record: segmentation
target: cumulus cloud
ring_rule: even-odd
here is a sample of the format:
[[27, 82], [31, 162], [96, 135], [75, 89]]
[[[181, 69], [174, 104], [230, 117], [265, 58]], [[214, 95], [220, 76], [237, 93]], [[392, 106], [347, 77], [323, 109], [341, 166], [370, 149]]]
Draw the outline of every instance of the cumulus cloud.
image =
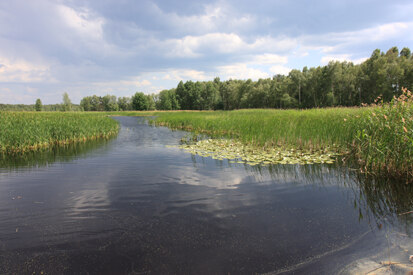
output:
[[288, 57], [286, 56], [281, 56], [276, 54], [272, 54], [264, 53], [266, 54], [262, 54], [254, 56], [252, 61], [251, 62], [251, 63], [264, 64], [284, 64], [288, 63]]
[[243, 63], [237, 63], [235, 64], [227, 65], [218, 67], [218, 75], [222, 76], [222, 79], [251, 79], [256, 80], [260, 78], [266, 78], [271, 77], [269, 73], [264, 71], [257, 68], [249, 67], [247, 64]]
[[76, 11], [69, 7], [62, 5], [57, 5], [56, 10], [58, 13], [64, 24], [76, 32], [80, 36], [86, 39], [102, 41], [103, 31], [102, 26], [104, 22], [104, 19], [99, 17], [93, 18], [88, 10]]
[[[180, 39], [172, 39], [165, 42], [165, 48], [170, 49], [167, 56], [176, 57], [194, 58], [212, 54], [242, 54], [266, 52], [285, 52], [292, 49], [297, 46], [297, 41], [294, 39], [283, 37], [277, 38], [267, 37], [269, 36], [255, 38], [252, 42], [248, 42], [235, 33], [210, 33], [200, 36], [186, 36]], [[269, 55], [267, 56], [272, 58], [276, 55]]]
[[217, 76], [223, 79], [233, 78], [248, 79], [266, 78], [278, 74], [288, 74], [290, 69], [323, 65], [332, 60], [345, 60], [360, 64], [376, 48], [386, 50], [392, 46], [402, 47], [412, 45], [413, 22], [410, 17], [413, 6], [408, 0], [383, 1], [375, 5], [354, 0], [338, 1], [315, 0], [312, 4], [314, 8], [309, 9], [298, 2], [264, 0], [257, 2], [242, 0], [195, 1], [183, 0], [173, 2], [160, 0], [124, 1], [41, 0], [35, 1], [16, 0], [0, 2], [0, 85], [4, 89], [0, 91], [0, 101], [11, 103], [32, 103], [33, 97], [28, 88], [36, 89], [37, 93], [59, 101], [64, 90], [73, 96], [73, 103], [85, 95], [111, 93], [121, 96], [130, 95], [139, 90], [149, 93], [157, 89], [175, 87], [180, 80], [210, 80]]
[[[346, 57], [346, 61], [350, 55], [357, 54], [358, 51], [350, 52], [354, 49], [361, 49], [366, 48], [366, 45], [373, 45], [373, 48], [367, 47], [370, 52], [383, 42], [391, 41], [392, 45], [394, 45], [397, 38], [403, 38], [406, 42], [404, 43], [409, 43], [413, 42], [413, 39], [410, 34], [413, 29], [413, 21], [408, 22], [396, 22], [385, 24], [381, 24], [374, 27], [356, 30], [349, 32], [341, 32], [339, 33], [335, 32], [323, 34], [322, 35], [302, 36], [300, 40], [302, 47], [308, 50], [319, 50], [324, 53], [330, 54], [335, 54], [339, 61], [341, 57]], [[328, 58], [326, 57], [324, 61]]]
[[365, 61], [367, 58], [352, 59], [350, 54], [344, 54], [342, 55], [330, 55], [322, 57], [320, 62], [321, 62], [322, 65], [326, 65], [327, 64], [331, 61], [335, 61], [344, 62], [344, 61], [351, 62], [355, 64], [359, 64]]
[[176, 13], [162, 14], [162, 15], [167, 17], [168, 23], [184, 33], [192, 33], [196, 34], [211, 33], [221, 31], [248, 29], [255, 24], [255, 18], [250, 14], [234, 14], [234, 10], [232, 6], [227, 5], [223, 2], [219, 2], [206, 5], [202, 14], [197, 14], [186, 16], [181, 16]]
[[292, 69], [288, 67], [280, 65], [274, 65], [276, 66], [271, 66], [270, 71], [271, 73], [275, 75], [279, 74], [284, 75], [288, 75], [289, 73]]
[[33, 64], [24, 60], [12, 60], [5, 57], [0, 57], [0, 82], [5, 83], [13, 83], [18, 82], [22, 83], [41, 82], [50, 82], [54, 81], [50, 74], [50, 69], [48, 66], [41, 64]]

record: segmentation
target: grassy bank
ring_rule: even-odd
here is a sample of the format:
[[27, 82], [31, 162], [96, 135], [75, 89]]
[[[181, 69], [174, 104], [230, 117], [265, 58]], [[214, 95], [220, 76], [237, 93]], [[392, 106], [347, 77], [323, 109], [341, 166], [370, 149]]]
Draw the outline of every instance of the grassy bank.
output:
[[235, 138], [245, 143], [261, 147], [271, 147], [276, 145], [287, 146], [295, 146], [307, 148], [337, 147], [344, 149], [356, 126], [355, 120], [367, 113], [367, 109], [353, 108], [332, 108], [330, 109], [292, 110], [281, 110], [265, 109], [206, 112], [187, 112], [161, 113], [157, 114], [156, 124], [163, 125], [173, 128], [187, 130], [197, 133], [204, 133], [214, 137], [228, 137]]
[[13, 154], [36, 150], [49, 147], [58, 144], [65, 144], [93, 139], [110, 137], [118, 132], [118, 123], [102, 114], [98, 113], [82, 113], [34, 112], [0, 112], [0, 153], [5, 154]]
[[245, 144], [253, 145], [258, 147], [269, 148], [282, 146], [309, 149], [332, 148], [356, 161], [361, 171], [366, 173], [413, 182], [413, 113], [412, 94], [406, 91], [400, 98], [395, 99], [389, 104], [381, 104], [364, 108], [341, 108], [298, 110], [265, 110], [261, 109], [212, 112], [181, 112], [159, 113], [155, 123], [173, 128], [191, 131], [198, 134], [203, 133], [213, 137], [235, 138]]

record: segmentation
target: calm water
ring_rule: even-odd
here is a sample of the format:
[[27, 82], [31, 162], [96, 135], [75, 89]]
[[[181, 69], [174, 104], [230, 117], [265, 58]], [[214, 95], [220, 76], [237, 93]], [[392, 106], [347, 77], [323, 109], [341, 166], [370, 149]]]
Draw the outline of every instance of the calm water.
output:
[[388, 244], [388, 235], [395, 232], [410, 239], [412, 214], [397, 215], [413, 209], [412, 188], [404, 186], [394, 189], [372, 182], [361, 182], [347, 170], [332, 165], [252, 167], [190, 155], [177, 148], [169, 148], [164, 145], [177, 145], [185, 133], [148, 125], [143, 118], [119, 117], [121, 131], [116, 139], [85, 144], [56, 151], [30, 155], [22, 159], [0, 161], [0, 274], [30, 274], [43, 272], [47, 274], [244, 274], [263, 273], [332, 274], [340, 272], [351, 262], [385, 249]]

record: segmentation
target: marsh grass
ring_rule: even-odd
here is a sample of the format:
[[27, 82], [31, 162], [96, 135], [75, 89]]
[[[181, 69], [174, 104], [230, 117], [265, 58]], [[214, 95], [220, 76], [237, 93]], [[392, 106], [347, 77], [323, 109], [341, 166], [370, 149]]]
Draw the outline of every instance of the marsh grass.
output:
[[158, 115], [155, 121], [156, 125], [162, 125], [177, 129], [187, 130], [201, 134], [203, 133], [213, 137], [229, 137], [237, 139], [244, 143], [265, 148], [277, 146], [284, 146], [288, 147], [292, 146], [309, 149], [313, 148], [317, 149], [329, 147], [335, 147], [341, 151], [347, 149], [347, 142], [353, 138], [354, 127], [357, 127], [357, 121], [361, 116], [365, 116], [368, 110], [360, 108], [332, 108], [330, 109], [292, 110], [283, 110], [261, 109], [228, 111], [206, 112], [194, 112], [162, 113]]
[[407, 182], [413, 182], [413, 96], [411, 92], [403, 88], [403, 94], [398, 97], [394, 97], [390, 103], [383, 103], [380, 97], [376, 100], [376, 104], [371, 108], [371, 112], [360, 121], [360, 127], [356, 132], [354, 142], [352, 146], [353, 151], [360, 165], [365, 172], [373, 173], [378, 176], [385, 176], [404, 180]]
[[0, 112], [0, 153], [9, 155], [34, 151], [60, 144], [61, 145], [101, 138], [107, 138], [117, 134], [119, 126], [116, 121], [107, 117], [103, 114], [95, 113], [78, 113], [72, 112], [68, 113], [48, 112]]
[[216, 138], [232, 138], [246, 144], [267, 149], [276, 147], [283, 148], [292, 148], [310, 150], [333, 150], [354, 162], [363, 174], [388, 177], [409, 182], [413, 182], [413, 119], [412, 94], [406, 90], [401, 97], [393, 99], [391, 103], [386, 104], [382, 103], [362, 108], [336, 108], [301, 110], [278, 110], [264, 109], [208, 112], [168, 112], [156, 113], [157, 117], [154, 121], [155, 124], [193, 132], [195, 137], [201, 133]]

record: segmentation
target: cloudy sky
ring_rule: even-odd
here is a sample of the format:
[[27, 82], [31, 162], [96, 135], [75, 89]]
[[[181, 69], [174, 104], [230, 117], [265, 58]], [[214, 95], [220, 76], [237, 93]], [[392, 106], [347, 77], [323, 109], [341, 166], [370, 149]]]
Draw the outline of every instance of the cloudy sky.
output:
[[78, 103], [83, 96], [112, 94], [118, 96], [130, 96], [138, 91], [151, 93], [175, 87], [180, 80], [211, 80], [218, 75], [223, 80], [231, 78], [244, 79], [254, 79], [271, 77], [275, 74], [288, 74], [290, 69], [325, 65], [331, 60], [346, 60], [359, 63], [371, 55], [372, 51], [377, 48], [386, 51], [392, 46], [413, 48], [413, 2], [409, 0], [326, 0], [299, 1], [289, 0], [231, 0], [205, 1], [183, 0], [177, 1], [157, 0], [0, 0], [0, 103], [16, 103], [33, 104], [38, 97], [45, 104], [62, 102], [62, 93], [67, 92], [74, 103]]

